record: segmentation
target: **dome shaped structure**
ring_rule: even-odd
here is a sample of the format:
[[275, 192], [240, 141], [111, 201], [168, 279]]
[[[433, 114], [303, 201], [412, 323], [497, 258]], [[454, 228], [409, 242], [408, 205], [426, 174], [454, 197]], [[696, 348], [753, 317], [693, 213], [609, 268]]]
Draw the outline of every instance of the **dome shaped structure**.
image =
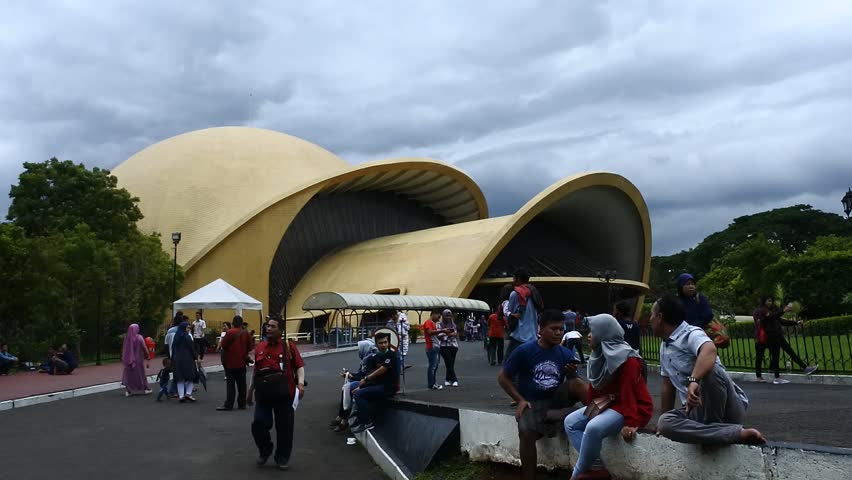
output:
[[119, 179], [119, 185], [140, 198], [140, 207], [145, 217], [139, 225], [142, 230], [161, 232], [164, 248], [171, 248], [170, 232], [182, 231], [182, 239], [178, 251], [178, 263], [183, 265], [207, 248], [219, 237], [244, 221], [256, 208], [282, 196], [309, 181], [326, 177], [349, 166], [346, 162], [325, 149], [295, 137], [270, 130], [242, 127], [221, 127], [195, 131], [175, 136], [148, 147], [126, 160], [111, 172]]

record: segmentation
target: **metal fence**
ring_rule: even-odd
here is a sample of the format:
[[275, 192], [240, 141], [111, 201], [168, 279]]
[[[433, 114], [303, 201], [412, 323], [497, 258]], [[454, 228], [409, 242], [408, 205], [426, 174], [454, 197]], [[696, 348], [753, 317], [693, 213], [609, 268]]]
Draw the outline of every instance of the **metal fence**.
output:
[[[808, 335], [802, 326], [785, 327], [786, 338], [793, 351], [808, 365], [819, 364], [819, 373], [852, 374], [852, 333], [843, 330], [823, 335]], [[756, 362], [756, 347], [753, 334], [732, 334], [730, 347], [718, 350], [719, 357], [726, 368], [738, 370], [754, 371]], [[660, 339], [652, 335], [649, 327], [643, 325], [640, 338], [642, 356], [652, 362], [659, 362]], [[782, 350], [779, 362], [781, 373], [800, 373], [800, 367]], [[769, 368], [769, 353], [768, 348], [764, 351], [763, 372], [771, 375]]]

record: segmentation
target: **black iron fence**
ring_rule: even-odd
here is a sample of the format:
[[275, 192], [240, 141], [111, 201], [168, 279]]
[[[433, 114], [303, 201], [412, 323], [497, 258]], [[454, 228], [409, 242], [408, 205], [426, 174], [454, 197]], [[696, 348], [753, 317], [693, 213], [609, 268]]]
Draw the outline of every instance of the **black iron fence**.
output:
[[[819, 364], [819, 373], [852, 374], [852, 334], [846, 327], [833, 330], [810, 331], [804, 326], [785, 327], [786, 339], [795, 353], [808, 365]], [[756, 360], [756, 347], [753, 329], [743, 328], [731, 329], [731, 339], [730, 346], [724, 349], [719, 349], [719, 357], [727, 369], [754, 371]], [[643, 325], [641, 336], [641, 352], [644, 358], [652, 362], [659, 362], [660, 339], [653, 336], [647, 326]], [[782, 373], [801, 373], [801, 368], [782, 350], [779, 363]], [[763, 373], [769, 372], [769, 350], [764, 350]]]

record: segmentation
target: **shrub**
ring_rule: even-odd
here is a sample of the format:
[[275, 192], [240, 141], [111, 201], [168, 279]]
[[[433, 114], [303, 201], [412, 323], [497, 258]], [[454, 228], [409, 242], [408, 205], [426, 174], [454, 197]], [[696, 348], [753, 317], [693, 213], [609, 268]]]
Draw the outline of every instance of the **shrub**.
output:
[[409, 331], [410, 343], [414, 344], [421, 335], [422, 334], [422, 330], [420, 326], [418, 325], [415, 325], [411, 326]]
[[811, 336], [845, 334], [852, 333], [852, 315], [840, 316], [809, 320], [804, 323], [804, 328], [805, 334]]

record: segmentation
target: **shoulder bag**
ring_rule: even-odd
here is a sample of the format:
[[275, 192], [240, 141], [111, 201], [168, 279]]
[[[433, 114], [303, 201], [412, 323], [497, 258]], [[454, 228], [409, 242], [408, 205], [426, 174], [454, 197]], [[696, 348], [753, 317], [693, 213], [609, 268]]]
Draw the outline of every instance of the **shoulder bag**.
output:
[[584, 411], [584, 415], [590, 420], [594, 418], [599, 414], [607, 409], [612, 405], [616, 398], [615, 393], [594, 398], [588, 405]]

